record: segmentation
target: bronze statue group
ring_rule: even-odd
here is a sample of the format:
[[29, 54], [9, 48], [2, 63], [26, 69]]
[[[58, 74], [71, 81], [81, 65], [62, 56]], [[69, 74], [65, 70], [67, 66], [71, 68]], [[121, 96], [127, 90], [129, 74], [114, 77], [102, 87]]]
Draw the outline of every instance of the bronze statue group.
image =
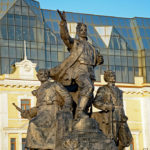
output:
[[[61, 38], [67, 47], [70, 54], [61, 64], [49, 70], [44, 69], [40, 69], [37, 74], [37, 77], [41, 83], [41, 85], [38, 89], [33, 91], [32, 93], [37, 99], [36, 106], [28, 110], [21, 111], [21, 116], [30, 120], [27, 134], [26, 147], [32, 150], [36, 149], [40, 150], [44, 149], [55, 150], [115, 150], [122, 150], [126, 147], [129, 146], [132, 141], [132, 136], [127, 123], [128, 118], [125, 114], [123, 106], [123, 93], [119, 88], [115, 86], [116, 78], [115, 73], [110, 70], [104, 71], [104, 79], [108, 84], [99, 88], [95, 97], [93, 96], [95, 78], [94, 69], [97, 65], [100, 65], [104, 63], [103, 57], [88, 40], [87, 35], [87, 26], [82, 23], [78, 23], [76, 29], [77, 38], [71, 38], [68, 31], [65, 12], [60, 12], [58, 9], [58, 13], [61, 19], [60, 24], [60, 32]], [[100, 112], [92, 112], [92, 105], [97, 108]], [[49, 79], [53, 79], [53, 81]]]

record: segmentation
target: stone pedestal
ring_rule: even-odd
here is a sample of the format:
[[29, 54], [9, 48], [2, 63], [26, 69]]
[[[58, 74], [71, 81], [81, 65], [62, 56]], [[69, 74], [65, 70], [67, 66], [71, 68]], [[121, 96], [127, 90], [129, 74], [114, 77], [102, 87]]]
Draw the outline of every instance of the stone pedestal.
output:
[[68, 132], [68, 134], [67, 136], [63, 136], [61, 141], [61, 145], [59, 150], [117, 150], [117, 147], [116, 147], [114, 142], [106, 137], [99, 129], [98, 123], [93, 119], [91, 118], [87, 118], [85, 119], [81, 119], [73, 122], [73, 126], [72, 131]]

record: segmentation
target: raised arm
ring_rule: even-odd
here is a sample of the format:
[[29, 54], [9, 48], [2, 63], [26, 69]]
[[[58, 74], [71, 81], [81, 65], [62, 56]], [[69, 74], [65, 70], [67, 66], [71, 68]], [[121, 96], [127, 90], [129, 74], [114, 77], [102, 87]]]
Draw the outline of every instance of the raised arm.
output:
[[70, 37], [67, 26], [66, 15], [64, 11], [61, 13], [58, 9], [57, 11], [61, 19], [60, 24], [60, 32], [61, 38], [65, 44], [68, 48], [68, 50], [72, 48], [74, 41], [74, 39]]

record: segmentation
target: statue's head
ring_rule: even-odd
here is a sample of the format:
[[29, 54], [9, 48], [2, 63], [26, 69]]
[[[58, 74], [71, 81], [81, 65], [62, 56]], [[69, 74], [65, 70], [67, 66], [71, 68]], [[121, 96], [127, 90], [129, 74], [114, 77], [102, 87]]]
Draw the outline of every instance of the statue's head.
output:
[[87, 40], [87, 26], [86, 25], [82, 23], [78, 23], [76, 29], [76, 33], [78, 36], [79, 37], [86, 38]]
[[44, 82], [48, 80], [50, 75], [49, 71], [46, 69], [39, 69], [38, 73], [37, 74], [37, 78], [40, 80], [38, 81]]
[[112, 70], [108, 70], [104, 72], [104, 80], [109, 83], [115, 83], [116, 81], [116, 77], [115, 72], [112, 71]]

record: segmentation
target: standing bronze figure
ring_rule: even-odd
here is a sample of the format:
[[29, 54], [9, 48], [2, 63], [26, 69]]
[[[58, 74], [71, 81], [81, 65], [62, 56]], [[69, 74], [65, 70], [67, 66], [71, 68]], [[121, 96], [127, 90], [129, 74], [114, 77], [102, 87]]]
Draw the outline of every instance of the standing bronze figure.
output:
[[122, 92], [119, 88], [115, 86], [116, 78], [116, 77], [115, 73], [110, 70], [104, 72], [104, 80], [109, 83], [108, 84], [103, 86], [98, 89], [93, 105], [97, 108], [101, 110], [99, 113], [93, 113], [93, 118], [94, 118], [99, 122], [100, 128], [107, 137], [113, 139], [118, 147], [119, 147], [119, 150], [121, 150], [125, 147], [129, 146], [132, 141], [132, 136], [128, 126], [127, 123], [128, 118], [126, 116], [123, 107], [123, 101], [122, 96], [123, 96]]
[[64, 85], [66, 86], [71, 85], [74, 81], [78, 86], [78, 90], [79, 94], [77, 102], [76, 117], [78, 118], [87, 117], [86, 110], [85, 110], [90, 99], [92, 98], [93, 94], [94, 86], [93, 82], [95, 81], [94, 67], [103, 63], [103, 58], [94, 47], [94, 46], [87, 41], [87, 27], [86, 25], [82, 23], [78, 23], [76, 29], [76, 33], [78, 37], [77, 39], [71, 38], [71, 36], [70, 36], [67, 28], [67, 24], [65, 12], [61, 13], [58, 9], [58, 13], [61, 19], [60, 24], [60, 32], [61, 38], [67, 47], [69, 52], [70, 52], [70, 56], [64, 60], [64, 62], [55, 68], [51, 69], [51, 74], [53, 78], [60, 82]]
[[17, 108], [20, 112], [21, 110], [21, 115], [22, 117], [30, 120], [29, 123], [27, 134], [26, 143], [26, 147], [34, 150], [35, 149], [41, 150], [43, 149], [47, 149], [51, 150], [55, 149], [56, 141], [56, 122], [57, 116], [56, 116], [58, 112], [64, 109], [66, 111], [71, 111], [72, 101], [72, 99], [70, 95], [66, 89], [59, 83], [54, 81], [55, 82], [51, 82], [49, 79], [49, 71], [45, 69], [40, 69], [38, 72], [37, 76], [40, 82], [41, 82], [41, 86], [36, 90], [35, 89], [32, 93], [37, 99], [36, 106], [31, 108], [28, 110], [22, 110]]

